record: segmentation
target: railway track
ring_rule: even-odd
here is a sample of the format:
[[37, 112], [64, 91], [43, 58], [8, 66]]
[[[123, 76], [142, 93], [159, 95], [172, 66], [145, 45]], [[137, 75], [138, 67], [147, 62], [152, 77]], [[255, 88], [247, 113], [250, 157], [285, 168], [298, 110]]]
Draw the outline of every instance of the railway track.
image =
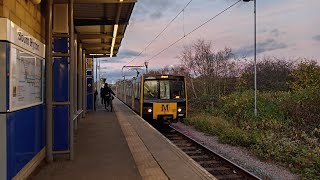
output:
[[170, 126], [160, 127], [156, 127], [161, 133], [190, 157], [210, 173], [218, 179], [242, 179], [240, 180], [247, 179], [261, 179], [235, 164], [217, 153], [216, 153], [189, 137], [185, 135], [176, 129]]

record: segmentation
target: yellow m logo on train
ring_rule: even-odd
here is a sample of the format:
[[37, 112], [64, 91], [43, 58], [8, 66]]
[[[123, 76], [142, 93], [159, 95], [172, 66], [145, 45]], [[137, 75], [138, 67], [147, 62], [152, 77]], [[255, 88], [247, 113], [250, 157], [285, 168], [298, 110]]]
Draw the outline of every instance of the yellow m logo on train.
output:
[[169, 111], [169, 104], [162, 104], [162, 111], [165, 112]]

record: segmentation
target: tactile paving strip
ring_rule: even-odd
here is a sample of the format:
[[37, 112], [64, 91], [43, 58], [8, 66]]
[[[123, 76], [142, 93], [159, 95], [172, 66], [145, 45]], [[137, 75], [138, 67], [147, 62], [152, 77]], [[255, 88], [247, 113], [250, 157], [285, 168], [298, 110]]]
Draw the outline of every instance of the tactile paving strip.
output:
[[163, 171], [144, 144], [135, 131], [128, 121], [125, 120], [126, 117], [122, 114], [120, 113], [116, 113], [119, 123], [127, 141], [132, 154], [141, 175], [143, 179], [165, 180], [169, 179], [168, 178]]

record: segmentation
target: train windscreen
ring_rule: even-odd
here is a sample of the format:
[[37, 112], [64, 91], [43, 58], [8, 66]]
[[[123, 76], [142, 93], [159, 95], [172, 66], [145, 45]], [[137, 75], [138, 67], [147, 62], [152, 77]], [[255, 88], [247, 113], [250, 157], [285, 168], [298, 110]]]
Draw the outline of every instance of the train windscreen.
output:
[[147, 80], [149, 81], [145, 81], [144, 86], [144, 99], [148, 100], [157, 99], [158, 99], [158, 81], [154, 80]]
[[167, 100], [170, 99], [178, 99], [185, 98], [184, 83], [183, 81], [179, 80], [146, 80], [144, 84], [144, 99], [148, 100], [159, 99]]
[[184, 82], [182, 81], [171, 81], [171, 86], [172, 98], [176, 99], [185, 98], [185, 93]]

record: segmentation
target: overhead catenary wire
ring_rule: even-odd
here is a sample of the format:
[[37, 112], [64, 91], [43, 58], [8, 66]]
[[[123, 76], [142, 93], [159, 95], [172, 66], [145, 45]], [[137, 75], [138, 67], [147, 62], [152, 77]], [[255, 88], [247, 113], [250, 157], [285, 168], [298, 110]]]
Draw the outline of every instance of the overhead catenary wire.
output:
[[237, 4], [241, 1], [243, 0], [238, 0], [238, 1], [226, 8], [208, 20], [197, 27], [174, 42], [167, 47], [162, 50], [147, 60], [147, 62], [149, 62], [156, 57], [165, 51], [179, 42], [183, 39], [197, 30], [214, 19], [228, 10]]
[[161, 35], [171, 24], [183, 11], [184, 13], [184, 11], [189, 5], [193, 0], [190, 0], [177, 15], [171, 20], [159, 34], [144, 48], [138, 55], [125, 65], [125, 66], [129, 64], [139, 57], [144, 51], [146, 51], [147, 48]]

